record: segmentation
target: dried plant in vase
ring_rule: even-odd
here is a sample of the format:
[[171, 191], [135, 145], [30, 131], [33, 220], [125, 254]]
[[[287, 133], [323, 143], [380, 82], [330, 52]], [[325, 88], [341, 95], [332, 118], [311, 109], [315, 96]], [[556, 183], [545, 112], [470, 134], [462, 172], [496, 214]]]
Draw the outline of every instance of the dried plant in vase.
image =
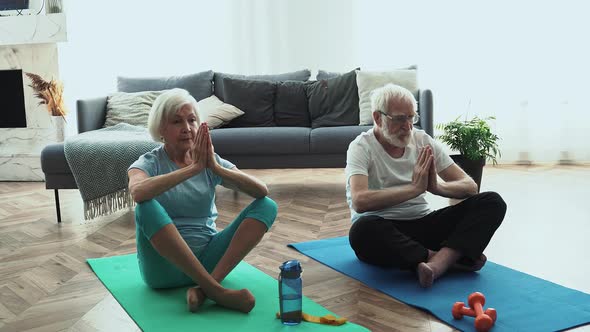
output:
[[25, 73], [32, 83], [29, 85], [35, 92], [35, 96], [40, 99], [39, 105], [45, 104], [50, 115], [53, 116], [61, 116], [65, 122], [65, 115], [68, 114], [64, 104], [63, 95], [63, 84], [59, 81], [53, 79], [49, 81], [45, 81], [41, 76], [31, 73]]

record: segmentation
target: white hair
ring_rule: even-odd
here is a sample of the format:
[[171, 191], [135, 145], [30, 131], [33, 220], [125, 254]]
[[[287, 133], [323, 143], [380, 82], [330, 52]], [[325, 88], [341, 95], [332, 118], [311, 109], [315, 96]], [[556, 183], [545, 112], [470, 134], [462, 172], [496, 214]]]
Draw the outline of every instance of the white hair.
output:
[[374, 90], [371, 95], [371, 103], [372, 113], [381, 111], [387, 113], [390, 101], [393, 100], [406, 103], [411, 104], [414, 112], [417, 112], [417, 103], [415, 98], [413, 94], [407, 89], [398, 85], [390, 83]]
[[196, 112], [197, 108], [197, 102], [185, 89], [173, 88], [175, 89], [168, 90], [159, 95], [154, 102], [150, 111], [148, 118], [147, 128], [154, 141], [163, 142], [161, 131], [166, 122], [181, 108], [185, 105], [188, 104], [192, 105], [196, 116], [197, 116], [197, 124], [200, 124], [198, 113]]

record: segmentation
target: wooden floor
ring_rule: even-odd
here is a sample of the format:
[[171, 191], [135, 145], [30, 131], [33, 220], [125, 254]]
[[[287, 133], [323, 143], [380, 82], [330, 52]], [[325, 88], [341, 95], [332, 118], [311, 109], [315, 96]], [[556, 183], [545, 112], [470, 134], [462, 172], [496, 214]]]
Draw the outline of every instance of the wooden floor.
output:
[[[55, 219], [53, 191], [44, 190], [44, 183], [6, 183], [0, 183], [0, 331], [135, 331], [139, 330], [97, 278], [84, 261], [89, 258], [131, 253], [135, 251], [133, 212], [128, 210], [87, 222], [82, 218], [82, 203], [77, 190], [60, 190], [63, 222], [59, 226]], [[428, 314], [412, 308], [369, 288], [286, 247], [290, 243], [346, 235], [350, 224], [342, 169], [305, 169], [301, 170], [266, 170], [248, 171], [264, 180], [269, 186], [272, 198], [280, 205], [278, 219], [260, 244], [245, 260], [276, 279], [279, 264], [288, 259], [299, 259], [305, 269], [304, 294], [332, 311], [374, 331], [450, 331], [454, 330]], [[590, 184], [590, 167], [505, 167], [485, 168], [482, 189], [498, 191], [508, 203], [507, 217], [486, 251], [490, 260], [589, 293], [590, 264], [586, 256], [588, 235], [590, 231], [590, 209], [587, 203]], [[247, 196], [221, 188], [218, 192], [219, 228], [225, 227], [250, 200]], [[447, 199], [429, 196], [428, 200], [435, 208], [448, 205]]]

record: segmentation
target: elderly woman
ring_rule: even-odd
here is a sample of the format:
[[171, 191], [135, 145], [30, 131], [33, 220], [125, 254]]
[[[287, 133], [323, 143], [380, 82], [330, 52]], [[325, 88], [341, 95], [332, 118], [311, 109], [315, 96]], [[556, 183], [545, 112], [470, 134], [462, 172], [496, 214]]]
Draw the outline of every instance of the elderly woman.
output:
[[[142, 276], [147, 285], [153, 288], [163, 288], [198, 285], [187, 290], [187, 303], [189, 310], [195, 312], [207, 297], [223, 306], [248, 313], [254, 307], [255, 299], [247, 289], [235, 290], [225, 288], [219, 284], [259, 242], [274, 222], [277, 212], [277, 205], [268, 196], [268, 189], [263, 182], [237, 169], [235, 165], [214, 153], [208, 128], [205, 123], [199, 124], [196, 101], [186, 90], [173, 89], [163, 93], [155, 100], [148, 119], [148, 128], [152, 138], [165, 144], [143, 155], [129, 167], [128, 172], [130, 193], [137, 204], [135, 212], [138, 261]], [[217, 232], [215, 221], [218, 214], [215, 203], [215, 189], [217, 185], [242, 191], [256, 199], [240, 213], [231, 224], [222, 231]]]

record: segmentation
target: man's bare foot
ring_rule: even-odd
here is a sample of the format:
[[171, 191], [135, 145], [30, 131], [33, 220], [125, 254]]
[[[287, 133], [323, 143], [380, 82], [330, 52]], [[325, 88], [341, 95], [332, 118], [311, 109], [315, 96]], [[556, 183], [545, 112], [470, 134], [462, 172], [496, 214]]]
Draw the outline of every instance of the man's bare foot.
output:
[[487, 257], [482, 253], [479, 259], [476, 260], [473, 266], [475, 272], [481, 270], [486, 263], [487, 261]]
[[228, 308], [240, 311], [246, 313], [250, 312], [255, 306], [255, 299], [249, 290], [245, 289], [237, 290], [228, 289], [224, 289], [217, 294], [205, 294], [211, 299], [220, 305]]
[[428, 251], [427, 261], [428, 261], [438, 252], [436, 251], [432, 251], [434, 250], [427, 249]]
[[418, 275], [420, 285], [425, 288], [427, 288], [431, 287], [434, 281], [434, 272], [430, 266], [426, 263], [422, 262], [423, 263], [419, 263], [416, 270]]
[[186, 294], [187, 298], [187, 303], [188, 309], [189, 311], [194, 313], [194, 312], [198, 311], [199, 307], [203, 304], [206, 298], [206, 296], [202, 289], [198, 286], [197, 287], [193, 287], [188, 289]]
[[473, 272], [481, 270], [487, 261], [487, 257], [482, 253], [479, 259], [472, 261], [471, 262], [471, 259], [469, 264], [461, 263], [463, 262], [458, 262], [453, 265], [453, 269], [470, 272]]

